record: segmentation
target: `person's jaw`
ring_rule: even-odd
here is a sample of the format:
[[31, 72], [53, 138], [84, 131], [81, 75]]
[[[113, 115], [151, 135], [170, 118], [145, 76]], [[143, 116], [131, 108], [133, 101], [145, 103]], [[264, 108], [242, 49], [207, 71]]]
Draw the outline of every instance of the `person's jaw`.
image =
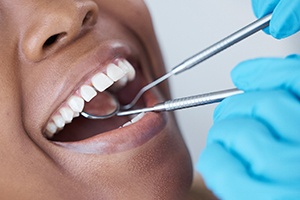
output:
[[[89, 182], [98, 183], [109, 182], [114, 184], [118, 188], [120, 178], [130, 181], [134, 181], [150, 185], [151, 179], [159, 179], [158, 174], [163, 178], [164, 173], [170, 173], [174, 176], [181, 176], [185, 174], [180, 181], [184, 180], [185, 184], [179, 183], [187, 188], [190, 177], [188, 157], [181, 157], [187, 154], [184, 144], [174, 123], [167, 115], [163, 114], [151, 113], [147, 114], [139, 121], [133, 124], [123, 128], [118, 127], [130, 119], [128, 118], [116, 118], [102, 121], [93, 121], [79, 118], [75, 120], [60, 133], [62, 137], [54, 138], [45, 138], [44, 130], [49, 118], [68, 97], [70, 93], [64, 95], [60, 93], [59, 97], [54, 101], [57, 106], [53, 107], [47, 114], [48, 118], [38, 130], [38, 134], [33, 136], [40, 147], [61, 167], [77, 179], [81, 179], [86, 184]], [[121, 98], [129, 93], [133, 93], [126, 97], [131, 100], [138, 90], [146, 81], [141, 74], [143, 72], [139, 72], [136, 79], [128, 87], [119, 92]], [[164, 99], [158, 90], [154, 89], [143, 96], [143, 105], [151, 105]], [[73, 76], [81, 81], [68, 81], [68, 87], [71, 92], [81, 83], [82, 78], [88, 77], [81, 69]], [[122, 57], [132, 63], [136, 70], [142, 70], [144, 61], [140, 62], [136, 62], [129, 56], [124, 53]], [[104, 186], [96, 192], [105, 193], [104, 190], [115, 191], [115, 188]], [[105, 123], [109, 125], [111, 120], [111, 130], [103, 132], [101, 131]], [[69, 137], [67, 141], [59, 139], [69, 134], [79, 136], [76, 138]], [[185, 163], [179, 168], [177, 168], [175, 161]], [[115, 176], [116, 171], [123, 171], [122, 175]], [[127, 174], [131, 168], [135, 169], [133, 174]], [[123, 187], [129, 189], [131, 184], [125, 185], [121, 182]], [[167, 179], [156, 185], [161, 185], [166, 184]], [[118, 50], [103, 50], [107, 52], [118, 52]], [[174, 161], [169, 162], [170, 157], [174, 157]], [[132, 90], [131, 86], [138, 86]], [[169, 169], [165, 166], [173, 167], [173, 169]], [[123, 53], [117, 53], [118, 57]], [[89, 69], [90, 65], [83, 69]], [[149, 77], [152, 75], [148, 74], [145, 76]], [[140, 54], [140, 58], [145, 56]], [[73, 75], [76, 71], [72, 70]], [[148, 67], [149, 63], [144, 65]], [[92, 135], [88, 132], [94, 132]], [[116, 192], [110, 192], [112, 195]], [[119, 45], [111, 45], [114, 47]], [[115, 55], [110, 58], [115, 58]], [[145, 157], [150, 160], [145, 160]], [[108, 165], [107, 160], [110, 161]]]
[[[95, 128], [96, 134], [90, 134], [79, 139], [73, 138], [68, 142], [45, 137], [45, 127], [53, 114], [79, 87], [83, 83], [97, 71], [101, 71], [109, 62], [113, 62], [116, 58], [129, 60], [137, 71], [142, 71], [142, 75], [138, 75], [136, 80], [131, 85], [138, 86], [134, 89], [130, 86], [119, 93], [121, 97], [125, 93], [132, 92], [128, 99], [132, 98], [143, 84], [152, 80], [154, 74], [161, 74], [161, 56], [156, 51], [156, 44], [150, 44], [145, 39], [138, 38], [132, 32], [123, 27], [114, 26], [115, 22], [108, 21], [105, 27], [112, 30], [98, 28], [88, 33], [72, 44], [61, 50], [56, 54], [46, 58], [37, 64], [25, 64], [22, 68], [23, 115], [24, 131], [43, 154], [47, 155], [50, 159], [62, 172], [66, 172], [66, 177], [71, 177], [75, 182], [90, 187], [82, 190], [103, 194], [115, 191], [108, 195], [113, 195], [119, 187], [128, 188], [139, 183], [142, 188], [131, 189], [133, 194], [148, 185], [152, 187], [151, 191], [155, 194], [167, 193], [158, 188], [165, 186], [175, 189], [177, 193], [188, 188], [191, 180], [190, 158], [174, 121], [166, 115], [150, 113], [138, 122], [123, 129], [114, 129], [128, 121], [128, 117], [110, 131], [102, 132], [100, 127], [93, 122], [87, 122], [86, 126]], [[144, 105], [150, 105], [164, 99], [159, 91], [155, 89], [144, 96]], [[61, 134], [76, 134], [72, 127]], [[79, 129], [78, 135], [84, 135], [85, 129]], [[166, 174], [176, 178], [171, 181], [166, 178]], [[151, 71], [152, 65], [155, 65], [155, 71]], [[106, 143], [106, 146], [99, 146], [100, 143]], [[153, 183], [154, 180], [160, 180], [160, 183]], [[123, 179], [128, 182], [119, 181]], [[156, 67], [157, 62], [160, 67]]]

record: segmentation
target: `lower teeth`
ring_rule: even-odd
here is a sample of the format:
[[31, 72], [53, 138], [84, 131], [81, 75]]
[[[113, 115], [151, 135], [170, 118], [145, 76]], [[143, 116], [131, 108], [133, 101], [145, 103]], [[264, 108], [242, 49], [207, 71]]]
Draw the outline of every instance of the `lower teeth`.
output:
[[120, 127], [125, 127], [135, 123], [142, 119], [144, 117], [145, 113], [140, 113], [140, 114], [136, 116], [132, 119], [126, 123], [122, 126]]

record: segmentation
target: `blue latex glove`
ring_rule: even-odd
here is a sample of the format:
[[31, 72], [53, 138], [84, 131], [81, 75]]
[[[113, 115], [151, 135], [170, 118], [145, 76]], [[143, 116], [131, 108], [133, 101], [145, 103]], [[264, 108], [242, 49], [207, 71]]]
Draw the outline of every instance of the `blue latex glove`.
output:
[[300, 78], [300, 56], [293, 55], [283, 59], [275, 58], [250, 60], [239, 64], [232, 72], [232, 78], [236, 86], [245, 91], [245, 93], [228, 98], [221, 102], [216, 109], [214, 116], [214, 123], [208, 135], [207, 145], [201, 155], [198, 163], [196, 167], [203, 177], [207, 185], [220, 199], [239, 200], [277, 199], [288, 200], [293, 200], [300, 199]]
[[279, 39], [287, 37], [299, 31], [300, 29], [300, 0], [252, 0], [252, 4], [255, 15], [260, 18], [268, 14], [273, 12], [272, 18], [270, 22], [270, 26], [264, 31], [269, 34], [270, 34], [274, 37]]

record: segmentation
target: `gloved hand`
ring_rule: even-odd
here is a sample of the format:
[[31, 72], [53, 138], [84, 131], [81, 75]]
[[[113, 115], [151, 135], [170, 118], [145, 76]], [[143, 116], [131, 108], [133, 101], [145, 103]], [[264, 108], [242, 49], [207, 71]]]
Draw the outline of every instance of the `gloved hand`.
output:
[[300, 0], [252, 0], [252, 4], [254, 12], [256, 17], [260, 18], [268, 14], [273, 12], [272, 19], [271, 19], [269, 28], [265, 29], [265, 32], [270, 34], [274, 37], [278, 39], [284, 38], [289, 36], [299, 31], [300, 29]]
[[203, 177], [208, 187], [221, 199], [237, 200], [270, 199], [295, 200], [300, 198], [300, 56], [293, 55], [283, 59], [278, 58], [256, 59], [244, 62], [238, 65], [232, 72], [232, 78], [236, 86], [245, 91], [245, 93], [228, 98], [221, 102], [216, 109], [214, 116], [214, 123], [208, 135], [207, 145], [201, 155], [198, 163], [196, 167]]

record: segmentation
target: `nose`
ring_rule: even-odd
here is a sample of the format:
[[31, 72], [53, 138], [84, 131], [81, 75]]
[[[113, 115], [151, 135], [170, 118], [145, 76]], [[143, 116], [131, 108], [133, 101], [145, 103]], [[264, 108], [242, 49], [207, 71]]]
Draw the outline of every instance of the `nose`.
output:
[[62, 0], [58, 1], [47, 1], [47, 6], [42, 4], [39, 9], [35, 8], [35, 13], [31, 14], [35, 16], [31, 18], [28, 26], [26, 26], [21, 42], [21, 48], [24, 55], [28, 60], [36, 62], [41, 60], [76, 40], [85, 31], [92, 27], [97, 22], [98, 8], [97, 4], [92, 1], [79, 1]]

